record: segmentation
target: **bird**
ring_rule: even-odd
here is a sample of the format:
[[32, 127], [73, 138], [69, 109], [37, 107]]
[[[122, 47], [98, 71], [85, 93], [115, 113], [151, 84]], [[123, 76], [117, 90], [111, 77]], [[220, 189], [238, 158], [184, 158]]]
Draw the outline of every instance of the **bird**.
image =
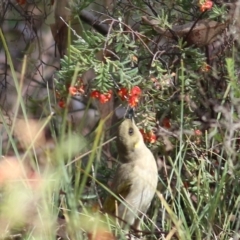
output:
[[[141, 231], [141, 222], [151, 203], [156, 191], [158, 180], [158, 171], [156, 161], [151, 151], [145, 144], [141, 133], [135, 123], [133, 118], [133, 114], [129, 113], [127, 118], [125, 118], [119, 126], [117, 132], [117, 147], [120, 164], [117, 169], [110, 188], [113, 194], [109, 194], [103, 205], [103, 209], [105, 212], [116, 216], [116, 212], [118, 218], [122, 220], [120, 223], [121, 226], [130, 226], [137, 231]], [[114, 197], [116, 196], [122, 201], [119, 201]]]

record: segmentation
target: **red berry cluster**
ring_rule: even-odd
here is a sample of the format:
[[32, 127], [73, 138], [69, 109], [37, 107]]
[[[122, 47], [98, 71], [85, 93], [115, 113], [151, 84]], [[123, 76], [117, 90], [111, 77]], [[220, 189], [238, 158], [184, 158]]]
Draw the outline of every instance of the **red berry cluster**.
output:
[[151, 131], [147, 131], [143, 129], [139, 129], [142, 135], [145, 142], [150, 143], [155, 143], [157, 141], [157, 137], [156, 134], [155, 134]]
[[[81, 78], [79, 78], [76, 83], [72, 86], [70, 84], [66, 84], [66, 89], [68, 89], [68, 94], [70, 94], [72, 96], [77, 96], [85, 93], [85, 87]], [[61, 108], [65, 108], [66, 106], [66, 91], [61, 92], [61, 91], [56, 90], [56, 97], [58, 101], [58, 106]]]
[[[139, 99], [142, 93], [141, 89], [137, 86], [135, 86], [130, 90], [126, 89], [128, 88], [123, 87], [119, 89], [117, 93], [123, 101], [127, 101], [130, 107], [136, 107], [139, 101]], [[107, 102], [112, 98], [113, 92], [112, 90], [108, 90], [108, 91], [104, 93], [98, 90], [93, 90], [90, 95], [90, 97], [99, 100], [100, 103], [103, 104]], [[72, 96], [76, 96], [85, 93], [84, 86], [82, 82], [83, 81], [79, 81], [73, 86], [68, 86], [68, 93]], [[58, 103], [59, 107], [64, 108], [66, 107], [66, 102], [59, 92], [57, 90], [56, 92], [56, 96], [58, 100]]]
[[103, 104], [107, 102], [111, 99], [112, 95], [112, 90], [109, 90], [109, 91], [105, 93], [101, 93], [101, 92], [97, 90], [94, 90], [92, 91], [90, 96], [93, 98], [95, 98], [99, 100], [99, 102]]
[[139, 101], [140, 96], [142, 92], [140, 88], [137, 86], [135, 86], [129, 91], [127, 88], [123, 87], [119, 89], [118, 94], [120, 98], [124, 101], [128, 101], [129, 106], [134, 107], [136, 107]]
[[84, 87], [82, 86], [78, 87], [72, 86], [71, 85], [68, 89], [70, 95], [72, 96], [81, 95], [79, 94], [84, 94], [85, 90], [84, 92]]
[[211, 9], [213, 5], [213, 2], [210, 0], [200, 0], [199, 3], [201, 13], [202, 12], [206, 11]]

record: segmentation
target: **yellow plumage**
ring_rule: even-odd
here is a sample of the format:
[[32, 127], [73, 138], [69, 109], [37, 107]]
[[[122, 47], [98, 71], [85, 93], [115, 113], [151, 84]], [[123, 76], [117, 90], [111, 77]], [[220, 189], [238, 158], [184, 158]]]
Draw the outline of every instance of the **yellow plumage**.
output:
[[[117, 139], [117, 144], [119, 159], [121, 163], [116, 172], [111, 188], [112, 192], [120, 198], [123, 199], [125, 204], [118, 202], [118, 208], [116, 212], [115, 205], [116, 199], [111, 195], [108, 196], [104, 204], [104, 210], [107, 212], [115, 215], [118, 211], [118, 217], [128, 224], [139, 230], [140, 220], [143, 214], [145, 214], [149, 207], [156, 190], [158, 178], [158, 174], [156, 162], [152, 153], [146, 146], [144, 143], [142, 135], [132, 119], [125, 119], [118, 128]], [[125, 205], [129, 206], [126, 209]]]

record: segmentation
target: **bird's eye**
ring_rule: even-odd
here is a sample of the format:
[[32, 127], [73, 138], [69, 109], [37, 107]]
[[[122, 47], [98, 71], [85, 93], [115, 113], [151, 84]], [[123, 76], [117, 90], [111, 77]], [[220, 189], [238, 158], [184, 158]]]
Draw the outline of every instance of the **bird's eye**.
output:
[[130, 127], [128, 132], [130, 136], [133, 135], [134, 131], [132, 127]]

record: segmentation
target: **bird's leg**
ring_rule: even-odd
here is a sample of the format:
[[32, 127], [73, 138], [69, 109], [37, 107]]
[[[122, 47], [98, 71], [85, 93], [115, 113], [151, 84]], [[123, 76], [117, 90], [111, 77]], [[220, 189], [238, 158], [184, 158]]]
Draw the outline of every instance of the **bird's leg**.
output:
[[132, 226], [135, 231], [136, 229], [136, 234], [135, 234], [136, 236], [141, 238], [142, 237], [142, 233], [141, 224], [143, 220], [144, 215], [143, 217], [142, 213], [140, 216], [139, 214], [139, 217], [135, 219], [134, 224]]

